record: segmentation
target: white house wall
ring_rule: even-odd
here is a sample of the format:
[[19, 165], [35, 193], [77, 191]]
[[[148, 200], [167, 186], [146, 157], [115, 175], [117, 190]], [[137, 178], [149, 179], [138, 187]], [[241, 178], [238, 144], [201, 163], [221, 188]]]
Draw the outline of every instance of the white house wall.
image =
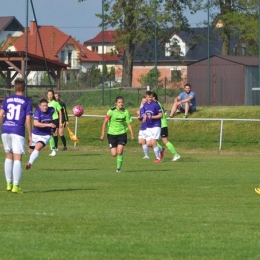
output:
[[1, 32], [0, 33], [0, 45], [6, 41], [8, 37], [18, 37], [23, 34], [23, 32], [17, 31], [3, 31]]
[[177, 42], [179, 46], [181, 51], [180, 56], [186, 56], [187, 53], [189, 49], [185, 42], [177, 35], [173, 35], [169, 42], [165, 44], [165, 56], [167, 57], [172, 55], [171, 52], [171, 46], [172, 46]]
[[[66, 63], [64, 64], [69, 64], [69, 53], [71, 53], [71, 62], [70, 67], [67, 68], [70, 69], [80, 69], [81, 65], [80, 66], [80, 62], [78, 58], [78, 52], [74, 45], [68, 44], [66, 44], [61, 50], [58, 54], [58, 56], [61, 62]], [[64, 52], [64, 60], [62, 60], [62, 52]]]
[[[113, 45], [104, 45], [104, 53], [111, 53], [111, 50], [112, 52], [115, 48], [115, 46]], [[98, 54], [102, 54], [103, 53], [102, 50], [102, 43], [101, 45], [97, 45], [98, 49]], [[92, 47], [94, 46], [86, 46], [88, 50], [89, 49], [91, 51], [92, 51]]]

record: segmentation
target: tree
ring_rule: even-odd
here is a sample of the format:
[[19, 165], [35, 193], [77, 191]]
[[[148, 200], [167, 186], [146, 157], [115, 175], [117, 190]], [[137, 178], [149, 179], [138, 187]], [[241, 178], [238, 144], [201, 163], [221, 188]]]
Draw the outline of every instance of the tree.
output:
[[[117, 50], [123, 50], [123, 66], [122, 87], [131, 87], [132, 85], [133, 60], [135, 51], [135, 44], [140, 44], [141, 45], [148, 42], [154, 43], [155, 35], [158, 40], [163, 40], [170, 35], [165, 33], [165, 31], [169, 26], [173, 26], [176, 28], [180, 28], [184, 29], [188, 27], [188, 22], [187, 17], [182, 14], [189, 8], [194, 11], [197, 6], [196, 2], [191, 0], [184, 0], [180, 1], [174, 0], [114, 0], [103, 0], [105, 13], [103, 17], [99, 14], [96, 15], [102, 19], [105, 27], [115, 28], [116, 36], [115, 43], [117, 47]], [[81, 2], [84, 0], [79, 0], [77, 1]]]
[[[222, 55], [227, 55], [231, 54], [230, 43], [232, 36], [236, 36], [240, 39], [243, 40], [247, 47], [247, 55], [256, 55], [258, 52], [257, 42], [258, 38], [258, 4], [259, 0], [210, 0], [209, 3], [209, 10], [213, 9], [218, 11], [211, 15], [213, 21], [216, 18], [221, 21], [222, 25], [222, 38], [223, 42], [222, 47]], [[207, 11], [208, 9], [207, 3], [202, 6], [202, 10], [203, 9]]]
[[141, 74], [139, 79], [138, 80], [142, 85], [143, 86], [150, 86], [151, 88], [155, 88], [157, 83], [160, 84], [161, 84], [161, 80], [160, 82], [159, 79], [161, 75], [160, 71], [154, 67], [154, 68], [149, 71], [146, 75]]
[[110, 69], [109, 74], [109, 80], [114, 81], [115, 79], [115, 68], [113, 65]]

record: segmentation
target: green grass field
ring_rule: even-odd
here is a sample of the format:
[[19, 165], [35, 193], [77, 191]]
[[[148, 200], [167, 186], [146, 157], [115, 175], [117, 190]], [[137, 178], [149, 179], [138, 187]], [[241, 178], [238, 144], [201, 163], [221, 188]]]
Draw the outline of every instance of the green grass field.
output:
[[[249, 154], [206, 152], [192, 152], [185, 150], [181, 151], [181, 160], [172, 163], [170, 154], [166, 152], [163, 162], [158, 164], [142, 159], [141, 147], [128, 145], [125, 149], [125, 158], [122, 173], [115, 173], [116, 161], [110, 155], [105, 141], [97, 149], [69, 146], [69, 152], [58, 152], [57, 157], [49, 157], [48, 149], [43, 150], [30, 171], [24, 170], [21, 185], [25, 194], [14, 194], [5, 191], [5, 181], [2, 175], [0, 198], [1, 209], [0, 214], [0, 259], [146, 259], [208, 259], [260, 259], [260, 235], [259, 231], [260, 219], [260, 196], [254, 192], [254, 188], [260, 184], [259, 155]], [[1, 151], [0, 166], [3, 170], [4, 155]], [[27, 153], [23, 161], [23, 168], [28, 158]]]

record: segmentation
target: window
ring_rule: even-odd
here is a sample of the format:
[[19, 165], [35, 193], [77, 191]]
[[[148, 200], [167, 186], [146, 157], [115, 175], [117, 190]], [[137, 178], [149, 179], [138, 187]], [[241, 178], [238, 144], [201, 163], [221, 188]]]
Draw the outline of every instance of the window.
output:
[[241, 49], [242, 53], [240, 54], [245, 55], [246, 55], [246, 46], [243, 46], [243, 44], [241, 48], [242, 50]]
[[171, 82], [176, 82], [181, 81], [181, 70], [171, 70]]
[[71, 66], [72, 60], [72, 53], [70, 50], [68, 53], [68, 65]]
[[63, 49], [61, 52], [61, 56], [60, 61], [64, 63], [65, 61], [65, 51]]
[[92, 52], [98, 53], [98, 46], [92, 46]]

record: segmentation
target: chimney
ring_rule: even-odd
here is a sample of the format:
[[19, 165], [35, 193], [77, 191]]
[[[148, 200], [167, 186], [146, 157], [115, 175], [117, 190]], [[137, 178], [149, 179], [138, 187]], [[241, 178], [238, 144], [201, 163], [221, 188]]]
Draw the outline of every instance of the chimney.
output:
[[33, 20], [34, 21], [30, 21], [30, 35], [33, 35], [37, 30], [37, 26], [35, 21]]

